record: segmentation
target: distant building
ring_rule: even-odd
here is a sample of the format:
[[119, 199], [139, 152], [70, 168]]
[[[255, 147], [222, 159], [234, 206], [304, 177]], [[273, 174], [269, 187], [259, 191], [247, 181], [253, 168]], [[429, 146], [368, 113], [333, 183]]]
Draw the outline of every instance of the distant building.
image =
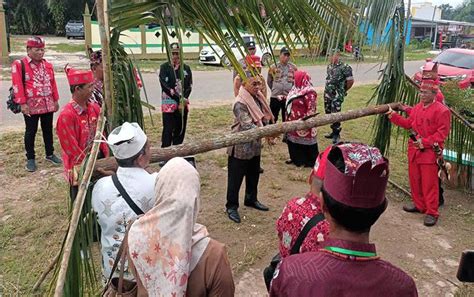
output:
[[438, 7], [432, 4], [432, 1], [423, 1], [425, 2], [413, 3], [411, 4], [411, 8], [410, 13], [412, 17], [417, 19], [432, 20], [441, 20], [441, 16], [442, 10]]

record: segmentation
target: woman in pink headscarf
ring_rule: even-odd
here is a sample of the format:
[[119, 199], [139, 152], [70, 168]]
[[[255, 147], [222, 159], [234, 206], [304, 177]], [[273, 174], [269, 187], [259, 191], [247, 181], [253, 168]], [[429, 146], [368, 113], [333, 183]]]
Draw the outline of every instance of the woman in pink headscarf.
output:
[[[287, 103], [286, 107], [287, 117], [287, 121], [294, 121], [299, 120], [316, 113], [317, 103], [317, 94], [311, 83], [311, 77], [304, 71], [296, 71], [294, 75], [295, 77], [295, 82], [294, 86], [290, 91], [287, 97]], [[296, 131], [287, 133], [287, 142], [290, 158], [286, 163], [289, 164], [293, 163], [297, 166], [313, 167], [318, 154], [317, 133], [316, 128], [311, 128], [309, 129]]]
[[208, 296], [234, 296], [234, 285], [230, 265], [224, 245], [210, 238], [206, 227], [196, 222], [199, 211], [200, 199], [200, 180], [199, 175], [195, 168], [182, 158], [172, 158], [159, 172], [155, 187], [156, 202], [154, 207], [132, 224], [128, 234], [129, 265], [136, 278], [138, 286], [138, 296], [172, 296], [176, 297], [193, 296], [203, 297]]

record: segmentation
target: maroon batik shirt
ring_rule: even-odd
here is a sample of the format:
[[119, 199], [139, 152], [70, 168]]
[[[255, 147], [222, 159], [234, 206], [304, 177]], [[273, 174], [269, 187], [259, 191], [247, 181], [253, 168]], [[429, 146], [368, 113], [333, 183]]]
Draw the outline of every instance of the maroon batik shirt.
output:
[[[418, 296], [415, 283], [412, 278], [400, 269], [387, 262], [376, 257], [365, 258], [361, 257], [349, 257], [322, 249], [316, 252], [310, 252], [289, 256], [283, 259], [276, 271], [270, 288], [270, 297], [284, 296], [313, 297], [332, 297], [349, 296], [353, 297], [362, 296], [367, 297], [376, 296], [391, 297]], [[324, 247], [334, 247], [364, 252], [375, 253], [375, 245], [358, 243], [341, 240], [327, 239], [324, 243]]]

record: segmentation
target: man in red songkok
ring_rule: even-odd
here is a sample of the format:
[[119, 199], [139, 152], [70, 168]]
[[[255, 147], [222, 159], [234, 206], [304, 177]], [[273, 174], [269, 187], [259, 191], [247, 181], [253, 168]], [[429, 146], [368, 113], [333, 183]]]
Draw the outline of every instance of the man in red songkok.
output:
[[41, 126], [45, 148], [45, 159], [56, 165], [61, 165], [61, 160], [54, 154], [53, 139], [53, 114], [60, 108], [58, 103], [59, 97], [52, 64], [48, 62], [44, 59], [45, 47], [45, 43], [44, 39], [38, 36], [33, 36], [26, 41], [27, 56], [19, 60], [15, 60], [12, 65], [12, 82], [15, 98], [15, 102], [21, 106], [21, 112], [23, 113], [26, 130], [25, 128], [24, 142], [27, 160], [26, 170], [33, 173], [37, 168], [35, 158], [35, 139], [38, 127], [38, 124], [41, 120]]
[[[283, 259], [276, 271], [271, 286], [270, 297], [283, 296], [313, 297], [352, 296], [417, 296], [416, 286], [412, 278], [398, 268], [387, 262], [380, 259], [376, 253], [375, 245], [369, 243], [369, 233], [371, 227], [385, 210], [387, 205], [385, 194], [388, 177], [388, 160], [384, 159], [380, 160], [371, 155], [372, 148], [362, 144], [348, 144], [333, 147], [329, 153], [322, 189], [321, 207], [330, 227], [329, 237], [323, 244], [319, 251], [292, 255]], [[353, 154], [356, 146], [363, 146], [367, 148], [364, 154]], [[368, 157], [367, 161], [358, 163], [354, 169], [352, 160], [358, 159], [362, 160]]]
[[[65, 69], [72, 94], [72, 100], [64, 106], [57, 120], [57, 133], [62, 150], [62, 158], [66, 175], [71, 187], [71, 197], [74, 199], [77, 193], [77, 171], [74, 167], [81, 164], [90, 151], [92, 146], [97, 127], [97, 123], [100, 113], [100, 106], [88, 100], [91, 96], [94, 86], [94, 79], [92, 71], [88, 70], [78, 70], [68, 67]], [[107, 143], [101, 143], [99, 156], [108, 157], [108, 152]]]
[[439, 214], [438, 210], [439, 204], [439, 184], [437, 160], [437, 156], [433, 148], [437, 146], [442, 150], [444, 146], [444, 142], [449, 134], [451, 114], [449, 110], [446, 106], [435, 99], [438, 91], [438, 84], [433, 80], [423, 80], [420, 89], [420, 103], [414, 106], [407, 119], [390, 109], [387, 114], [392, 123], [403, 128], [410, 130], [410, 138], [408, 142], [408, 167], [411, 191], [413, 204], [402, 207], [406, 212], [419, 212], [425, 214], [424, 224], [428, 226], [436, 225]]

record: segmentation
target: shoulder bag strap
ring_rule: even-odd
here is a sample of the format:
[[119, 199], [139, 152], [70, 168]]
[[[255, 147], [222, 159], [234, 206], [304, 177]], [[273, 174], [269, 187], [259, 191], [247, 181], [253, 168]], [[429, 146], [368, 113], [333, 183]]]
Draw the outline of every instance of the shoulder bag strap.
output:
[[310, 230], [320, 222], [324, 220], [325, 218], [323, 214], [324, 213], [319, 213], [311, 218], [305, 225], [300, 233], [290, 251], [290, 255], [299, 253], [300, 248], [303, 242]]
[[121, 195], [129, 206], [136, 214], [137, 215], [141, 215], [145, 213], [134, 203], [134, 202], [123, 187], [118, 178], [116, 174], [112, 175], [112, 180], [115, 186], [118, 190]]
[[[24, 87], [25, 85], [25, 65], [23, 59], [20, 59], [22, 74], [22, 83]], [[26, 93], [26, 90], [25, 91]]]

